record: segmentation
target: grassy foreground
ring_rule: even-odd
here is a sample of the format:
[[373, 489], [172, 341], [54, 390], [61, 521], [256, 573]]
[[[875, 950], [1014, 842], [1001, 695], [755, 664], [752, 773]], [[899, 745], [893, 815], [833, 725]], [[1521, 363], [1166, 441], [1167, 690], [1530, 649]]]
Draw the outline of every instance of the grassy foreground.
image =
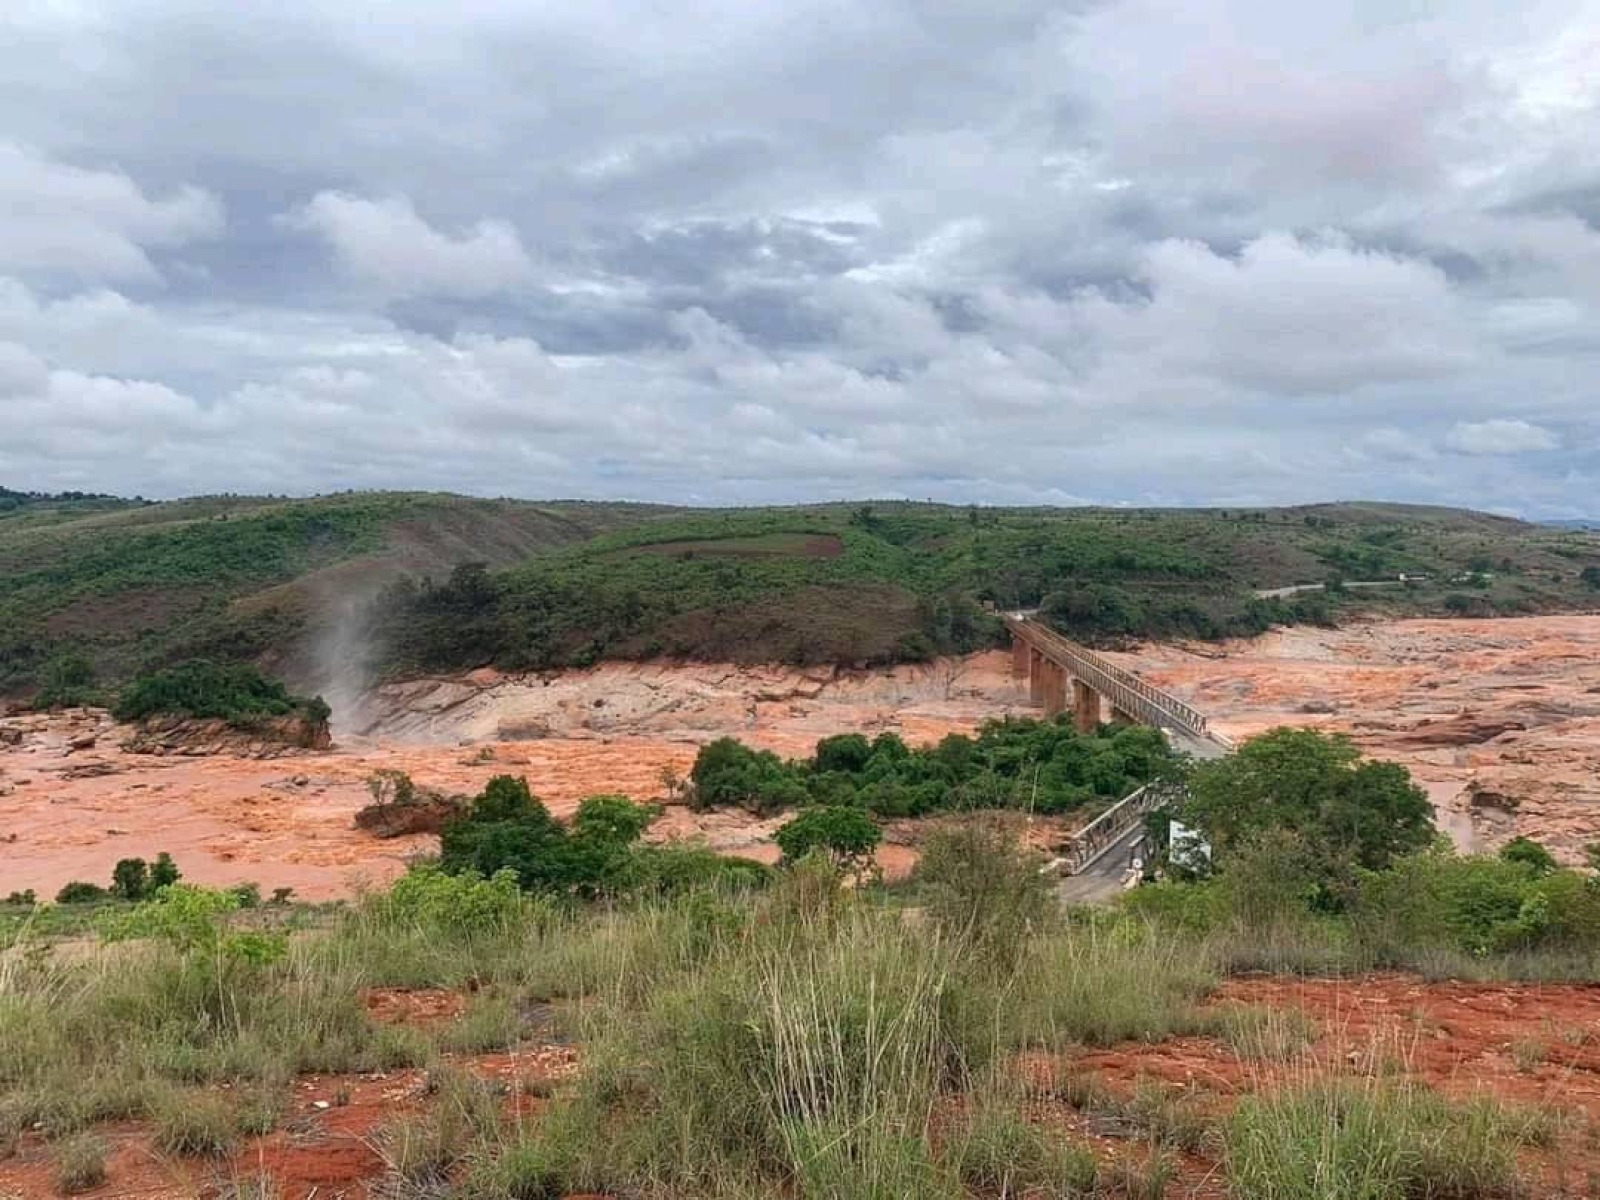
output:
[[[1060, 914], [1030, 861], [984, 832], [957, 833], [910, 913], [878, 893], [842, 891], [831, 867], [808, 859], [759, 892], [706, 891], [619, 907], [575, 908], [468, 877], [437, 877], [369, 899], [316, 931], [293, 936], [237, 922], [225, 905], [180, 885], [105, 926], [107, 942], [54, 950], [22, 944], [0, 956], [0, 1156], [46, 1142], [62, 1192], [94, 1185], [107, 1169], [97, 1125], [134, 1120], [163, 1157], [210, 1161], [236, 1197], [281, 1194], [247, 1146], [287, 1122], [295, 1077], [427, 1069], [425, 1094], [367, 1135], [381, 1162], [380, 1194], [396, 1200], [540, 1200], [587, 1192], [623, 1197], [795, 1197], [822, 1200], [985, 1197], [1160, 1197], [1185, 1163], [1208, 1162], [1234, 1197], [1268, 1198], [1499, 1197], [1526, 1193], [1518, 1155], [1562, 1136], [1557, 1118], [1484, 1100], [1457, 1103], [1381, 1068], [1321, 1070], [1308, 1061], [1278, 1085], [1221, 1112], [1163, 1092], [1118, 1095], [1071, 1066], [1086, 1049], [1201, 1035], [1224, 1040], [1251, 1062], [1291, 1058], [1307, 1034], [1289, 1016], [1205, 1004], [1228, 953], [1221, 940], [1175, 938], [1141, 917]], [[519, 1097], [471, 1072], [473, 1057], [552, 1034], [576, 1037], [580, 1067], [573, 1077], [527, 1085]], [[370, 988], [455, 988], [465, 1005], [455, 1019], [427, 1026], [376, 1022], [363, 1001]], [[1126, 1152], [1110, 1153], [1084, 1134], [1086, 1120], [1124, 1129]]]

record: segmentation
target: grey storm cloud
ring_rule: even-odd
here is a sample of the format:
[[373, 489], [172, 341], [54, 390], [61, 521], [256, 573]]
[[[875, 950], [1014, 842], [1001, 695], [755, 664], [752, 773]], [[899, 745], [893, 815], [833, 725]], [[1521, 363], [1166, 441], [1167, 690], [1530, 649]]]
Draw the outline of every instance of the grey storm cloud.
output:
[[389, 487], [739, 503], [873, 495], [1016, 503], [1267, 503], [1372, 495], [1553, 516], [1589, 515], [1600, 472], [1600, 0], [1372, 0], [1310, 8], [1247, 0], [1050, 2], [1039, 0], [798, 0], [566, 5], [498, 0], [363, 9], [301, 0], [244, 8], [181, 0], [72, 4], [16, 0], [0, 21], [0, 483], [144, 493]]

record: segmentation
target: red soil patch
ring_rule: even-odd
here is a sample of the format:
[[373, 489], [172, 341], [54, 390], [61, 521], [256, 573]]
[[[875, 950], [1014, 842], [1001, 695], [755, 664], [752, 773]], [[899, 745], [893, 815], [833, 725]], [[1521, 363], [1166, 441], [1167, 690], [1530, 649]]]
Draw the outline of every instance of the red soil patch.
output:
[[389, 1024], [429, 1025], [456, 1019], [466, 1010], [466, 997], [458, 991], [440, 988], [405, 989], [401, 988], [374, 988], [363, 992], [361, 999], [365, 1010], [374, 1020]]
[[[1576, 985], [1430, 983], [1410, 976], [1380, 975], [1351, 980], [1254, 977], [1229, 980], [1220, 988], [1215, 1002], [1305, 1013], [1318, 1029], [1313, 1043], [1287, 1061], [1249, 1060], [1224, 1041], [1203, 1037], [1176, 1038], [1155, 1045], [1129, 1044], [1073, 1054], [1056, 1062], [1030, 1060], [1025, 1067], [1041, 1084], [1067, 1076], [1087, 1078], [1123, 1100], [1152, 1087], [1210, 1117], [1224, 1116], [1240, 1096], [1329, 1077], [1366, 1078], [1374, 1075], [1420, 1083], [1459, 1101], [1487, 1094], [1502, 1104], [1557, 1113], [1566, 1123], [1556, 1145], [1523, 1153], [1524, 1170], [1538, 1182], [1540, 1196], [1587, 1196], [1600, 1175], [1600, 987]], [[1207, 1190], [1221, 1168], [1204, 1158], [1182, 1157], [1183, 1190], [1168, 1195], [1225, 1196], [1225, 1190]], [[1093, 1136], [1095, 1118], [1058, 1102], [1053, 1122]]]
[[[382, 1126], [398, 1117], [423, 1111], [429, 1104], [427, 1074], [419, 1069], [363, 1075], [308, 1076], [298, 1080], [278, 1129], [263, 1137], [245, 1140], [231, 1157], [214, 1160], [179, 1159], [163, 1156], [153, 1146], [148, 1126], [137, 1121], [103, 1127], [97, 1132], [109, 1143], [106, 1184], [82, 1195], [112, 1200], [207, 1200], [232, 1195], [232, 1187], [266, 1175], [275, 1181], [284, 1200], [375, 1200], [385, 1167], [379, 1148]], [[577, 1054], [571, 1047], [535, 1046], [521, 1050], [446, 1060], [459, 1068], [502, 1085], [507, 1125], [513, 1128], [532, 1119], [547, 1102], [539, 1098], [549, 1083], [570, 1077], [577, 1070]], [[38, 1134], [28, 1134], [10, 1160], [0, 1161], [0, 1197], [33, 1200], [56, 1196], [56, 1168], [51, 1149]], [[425, 993], [394, 993], [416, 997]]]

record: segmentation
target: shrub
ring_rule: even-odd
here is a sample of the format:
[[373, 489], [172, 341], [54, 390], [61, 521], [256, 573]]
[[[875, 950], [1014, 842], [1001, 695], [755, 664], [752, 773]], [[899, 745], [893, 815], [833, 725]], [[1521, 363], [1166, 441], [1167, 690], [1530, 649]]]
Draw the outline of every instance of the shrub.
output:
[[924, 889], [927, 916], [942, 933], [968, 942], [985, 958], [1012, 961], [1025, 950], [1029, 936], [1048, 928], [1057, 910], [1049, 879], [1042, 873], [1043, 857], [1023, 849], [1017, 828], [998, 820], [974, 820], [933, 830], [924, 840], [921, 857], [912, 878]]
[[1271, 829], [1297, 834], [1325, 900], [1337, 903], [1354, 883], [1354, 869], [1380, 870], [1395, 858], [1427, 847], [1436, 835], [1430, 802], [1400, 765], [1364, 760], [1349, 739], [1308, 730], [1279, 729], [1250, 740], [1228, 757], [1195, 766], [1189, 781], [1189, 798], [1181, 811], [1185, 823], [1203, 832], [1219, 868], [1226, 871], [1228, 857]]
[[567, 832], [531, 794], [525, 780], [500, 775], [491, 780], [463, 817], [446, 825], [441, 835], [440, 867], [450, 873], [471, 872], [488, 879], [504, 869], [512, 871], [523, 889], [533, 891], [565, 891], [572, 881], [569, 860], [562, 854]]
[[855, 808], [823, 806], [805, 810], [777, 830], [773, 838], [782, 851], [785, 861], [794, 863], [816, 850], [828, 854], [837, 865], [850, 871], [869, 861], [882, 836], [881, 830], [866, 814]]
[[112, 892], [123, 900], [136, 901], [143, 899], [150, 890], [149, 871], [148, 865], [143, 858], [120, 859], [116, 864], [113, 871]]
[[1404, 859], [1387, 872], [1368, 873], [1361, 878], [1355, 918], [1357, 934], [1380, 961], [1409, 966], [1419, 951], [1429, 947], [1448, 948], [1476, 956], [1528, 949], [1592, 947], [1600, 936], [1600, 889], [1579, 873], [1567, 870], [1546, 870], [1519, 857], [1458, 856], [1437, 851]]
[[821, 739], [817, 744], [812, 767], [819, 772], [838, 771], [855, 774], [865, 768], [873, 753], [873, 746], [863, 734], [844, 734]]
[[149, 885], [152, 892], [176, 883], [181, 879], [181, 873], [168, 852], [160, 852], [150, 870]]
[[502, 930], [527, 911], [527, 903], [520, 890], [516, 873], [504, 868], [488, 880], [473, 872], [451, 874], [436, 866], [416, 866], [395, 881], [389, 890], [373, 902], [373, 910], [386, 921], [464, 934], [486, 934]]
[[90, 903], [103, 900], [109, 895], [106, 889], [94, 884], [82, 881], [72, 881], [62, 887], [56, 895], [56, 904], [71, 904]]
[[34, 709], [44, 710], [97, 704], [103, 701], [97, 686], [94, 665], [80, 653], [67, 653], [47, 661], [41, 671], [42, 685], [33, 703]]
[[1539, 843], [1524, 836], [1517, 836], [1500, 848], [1499, 855], [1500, 859], [1506, 862], [1523, 864], [1529, 868], [1537, 875], [1547, 874], [1558, 866], [1554, 857]]
[[697, 808], [744, 807], [760, 815], [805, 802], [804, 787], [779, 758], [770, 752], [752, 750], [735, 739], [724, 737], [709, 743], [700, 750], [690, 774], [692, 789], [690, 793], [691, 804]]
[[771, 868], [754, 860], [721, 854], [701, 845], [671, 843], [672, 844], [635, 847], [619, 880], [620, 891], [643, 896], [671, 896], [708, 888], [740, 890], [763, 888], [771, 878]]
[[201, 719], [218, 719], [240, 724], [298, 713], [315, 723], [325, 724], [331, 712], [323, 700], [292, 696], [281, 683], [265, 676], [255, 666], [245, 663], [224, 664], [195, 660], [138, 679], [124, 691], [113, 711], [119, 720], [136, 721], [158, 716], [178, 716]]
[[225, 919], [242, 905], [235, 893], [173, 883], [126, 913], [113, 916], [101, 924], [101, 936], [108, 941], [150, 938], [165, 941], [181, 952], [200, 952], [207, 957], [260, 965], [279, 960], [287, 950], [286, 935], [251, 931], [229, 932]]
[[975, 739], [954, 734], [934, 748], [911, 749], [894, 733], [884, 733], [871, 742], [858, 733], [821, 739], [811, 760], [783, 762], [769, 752], [753, 750], [728, 737], [704, 746], [694, 768], [693, 802], [701, 808], [735, 804], [761, 814], [809, 804], [862, 807], [881, 817], [914, 816], [943, 809], [1016, 808], [1041, 813], [1062, 813], [1097, 799], [1118, 800], [1145, 782], [1174, 774], [1179, 764], [1159, 730], [1130, 726], [1085, 736], [1064, 721], [1006, 720], [986, 722]]
[[586, 798], [580, 802], [572, 823], [574, 832], [579, 836], [619, 845], [629, 845], [638, 840], [659, 814], [659, 809], [637, 804], [623, 795], [598, 795]]

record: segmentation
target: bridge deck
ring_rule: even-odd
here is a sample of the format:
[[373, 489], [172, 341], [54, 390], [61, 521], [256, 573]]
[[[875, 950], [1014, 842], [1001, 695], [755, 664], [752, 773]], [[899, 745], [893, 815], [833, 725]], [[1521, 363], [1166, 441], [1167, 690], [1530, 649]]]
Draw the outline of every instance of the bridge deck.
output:
[[1211, 737], [1205, 717], [1190, 705], [1070, 640], [1038, 621], [1012, 615], [1004, 620], [1013, 637], [1020, 639], [1107, 699], [1118, 709], [1142, 723], [1187, 734], [1198, 740]]
[[[1104, 697], [1128, 717], [1163, 730], [1176, 749], [1201, 760], [1223, 757], [1232, 747], [1231, 741], [1211, 731], [1204, 716], [1183, 701], [1070, 640], [1036, 620], [1017, 614], [1004, 617], [1011, 634]], [[1152, 784], [1129, 795], [1072, 837], [1061, 847], [1062, 865], [1070, 881], [1063, 884], [1062, 898], [1079, 903], [1105, 899], [1118, 891], [1142, 839], [1145, 814], [1168, 805], [1182, 795], [1182, 785]]]

